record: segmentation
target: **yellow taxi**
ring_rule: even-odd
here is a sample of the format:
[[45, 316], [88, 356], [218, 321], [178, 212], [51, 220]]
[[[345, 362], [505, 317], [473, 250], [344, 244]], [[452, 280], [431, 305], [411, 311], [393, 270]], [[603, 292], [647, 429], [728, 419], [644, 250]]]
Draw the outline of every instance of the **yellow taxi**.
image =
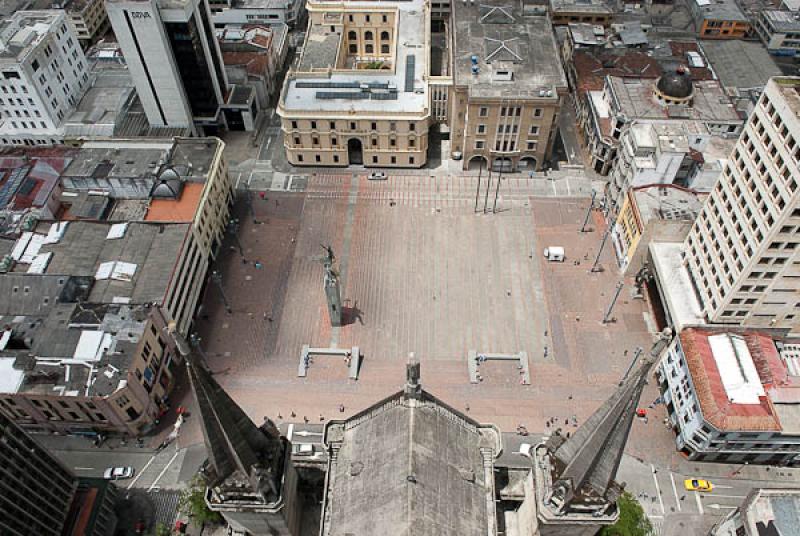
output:
[[686, 479], [684, 482], [685, 489], [689, 491], [707, 492], [711, 492], [713, 490], [713, 486], [711, 482], [706, 480], [700, 479]]

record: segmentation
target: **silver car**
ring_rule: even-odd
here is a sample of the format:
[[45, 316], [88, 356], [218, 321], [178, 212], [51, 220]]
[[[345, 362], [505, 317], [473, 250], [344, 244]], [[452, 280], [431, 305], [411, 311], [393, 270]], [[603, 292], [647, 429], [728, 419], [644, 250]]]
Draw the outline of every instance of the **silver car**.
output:
[[132, 467], [128, 466], [126, 467], [112, 467], [108, 468], [104, 471], [103, 478], [109, 480], [127, 479], [132, 477], [136, 470]]

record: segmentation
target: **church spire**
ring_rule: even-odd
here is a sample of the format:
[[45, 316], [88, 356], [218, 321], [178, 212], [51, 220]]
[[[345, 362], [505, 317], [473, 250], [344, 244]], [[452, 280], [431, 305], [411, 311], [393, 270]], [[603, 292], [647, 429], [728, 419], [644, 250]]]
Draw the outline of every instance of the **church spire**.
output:
[[620, 491], [614, 480], [620, 463], [638, 403], [654, 358], [652, 354], [634, 362], [614, 394], [577, 430], [573, 436], [566, 440], [559, 434], [552, 436], [547, 444], [552, 464], [553, 491], [550, 500], [551, 505], [562, 512], [570, 510], [574, 503], [595, 504], [613, 502]]
[[269, 420], [259, 429], [217, 382], [205, 365], [197, 356], [189, 355], [187, 359], [189, 377], [199, 408], [206, 449], [212, 472], [210, 485], [226, 487], [226, 482], [237, 486], [247, 482], [251, 490], [267, 499], [269, 495], [277, 494], [280, 487], [279, 476], [284, 447], [278, 431], [274, 424]]

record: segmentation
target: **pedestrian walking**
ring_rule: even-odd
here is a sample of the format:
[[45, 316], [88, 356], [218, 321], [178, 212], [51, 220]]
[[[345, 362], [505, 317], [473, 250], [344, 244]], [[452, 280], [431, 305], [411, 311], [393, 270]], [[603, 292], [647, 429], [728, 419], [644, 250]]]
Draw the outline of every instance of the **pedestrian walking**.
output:
[[321, 422], [325, 420], [325, 419], [323, 415], [324, 414], [320, 414], [319, 419]]
[[345, 409], [345, 406], [343, 404], [339, 404], [339, 406], [338, 408], [340, 413], [344, 413]]
[[307, 424], [309, 423], [309, 420], [307, 416], [304, 416], [303, 419], [306, 425]]

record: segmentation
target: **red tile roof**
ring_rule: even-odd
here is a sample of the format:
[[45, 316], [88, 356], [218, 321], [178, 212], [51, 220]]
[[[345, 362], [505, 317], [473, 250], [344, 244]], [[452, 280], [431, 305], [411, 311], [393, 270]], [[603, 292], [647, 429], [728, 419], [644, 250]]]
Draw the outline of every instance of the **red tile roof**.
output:
[[687, 328], [680, 333], [680, 341], [704, 418], [716, 428], [723, 431], [781, 431], [781, 426], [769, 396], [761, 396], [759, 404], [740, 404], [731, 402], [726, 392], [709, 343], [709, 336], [725, 333], [732, 333], [743, 337], [749, 350], [761, 381], [766, 390], [777, 384], [782, 384], [788, 382], [788, 373], [781, 360], [772, 338], [765, 334], [753, 331], [744, 331], [730, 330], [723, 331], [695, 328]]
[[267, 52], [261, 51], [257, 52], [222, 52], [223, 64], [230, 66], [244, 66], [248, 74], [253, 76], [266, 75], [269, 60]]
[[638, 78], [657, 78], [662, 74], [662, 70], [657, 60], [642, 51], [626, 49], [623, 55], [617, 51], [604, 49], [597, 51], [591, 51], [587, 49], [579, 49], [574, 52], [573, 61], [577, 77], [578, 92], [603, 90], [604, 80], [607, 75], [625, 77], [634, 76]]

